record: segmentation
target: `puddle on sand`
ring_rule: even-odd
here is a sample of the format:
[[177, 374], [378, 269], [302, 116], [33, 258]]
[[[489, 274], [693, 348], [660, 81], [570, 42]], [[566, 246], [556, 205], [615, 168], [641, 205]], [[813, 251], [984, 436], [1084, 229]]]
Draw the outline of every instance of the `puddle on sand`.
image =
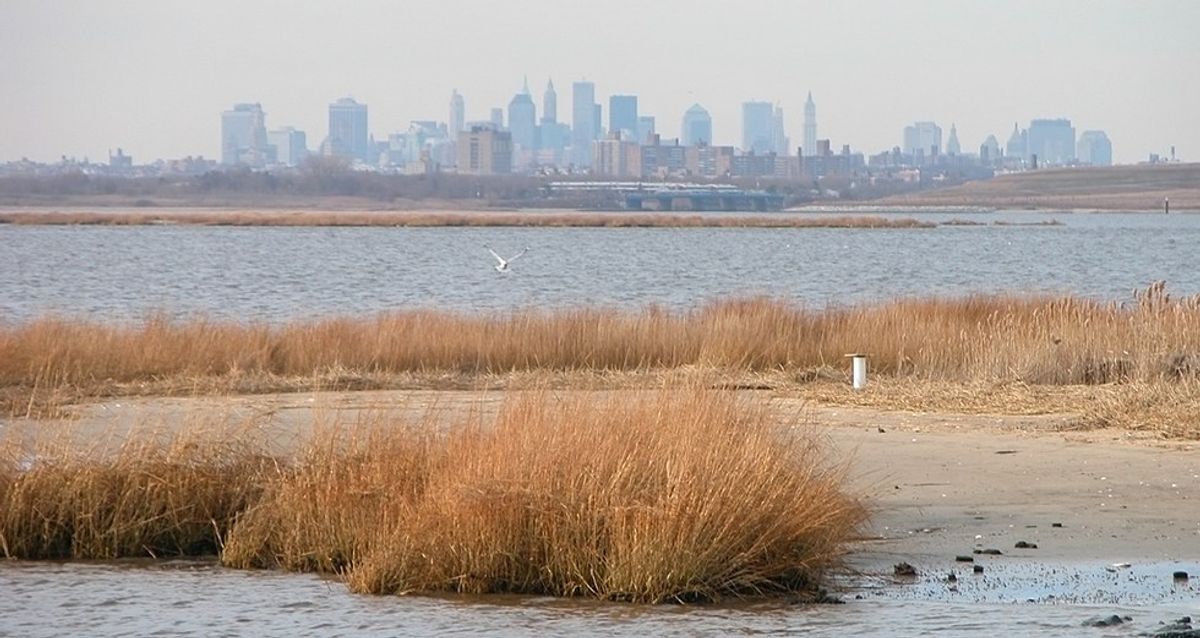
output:
[[[1168, 576], [1177, 569], [1200, 573], [1200, 563], [1137, 565], [1110, 573], [1101, 565], [986, 563], [982, 578], [957, 565], [957, 591], [950, 591], [943, 579], [949, 570], [921, 568], [923, 575], [902, 584], [889, 578], [857, 579], [857, 587], [843, 595], [847, 605], [796, 606], [777, 602], [715, 606], [642, 606], [520, 596], [460, 597], [380, 597], [351, 595], [340, 583], [305, 574], [227, 570], [207, 561], [123, 561], [107, 563], [0, 562], [0, 636], [48, 637], [66, 635], [113, 636], [315, 636], [476, 635], [501, 636], [602, 634], [619, 636], [782, 635], [801, 633], [812, 636], [965, 634], [1134, 636], [1185, 615], [1200, 616], [1196, 578], [1179, 588]], [[1132, 616], [1134, 622], [1111, 628], [1083, 628], [1083, 620], [1112, 614]], [[1168, 585], [1160, 585], [1162, 570], [1167, 570]]]

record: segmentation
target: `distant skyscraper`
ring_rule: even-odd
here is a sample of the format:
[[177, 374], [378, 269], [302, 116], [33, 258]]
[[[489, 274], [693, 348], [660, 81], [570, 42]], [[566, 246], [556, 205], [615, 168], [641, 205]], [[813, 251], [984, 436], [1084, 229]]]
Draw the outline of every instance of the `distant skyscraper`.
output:
[[946, 146], [947, 155], [956, 156], [961, 154], [961, 146], [957, 136], [956, 127], [954, 123], [952, 123]]
[[335, 156], [364, 161], [369, 161], [370, 155], [368, 144], [368, 113], [367, 106], [347, 97], [340, 99], [329, 105], [329, 128], [328, 141], [330, 153]]
[[465, 123], [465, 109], [463, 97], [454, 89], [452, 93], [449, 110], [449, 131], [451, 139], [455, 139], [458, 133], [462, 131]]
[[772, 142], [772, 150], [778, 155], [782, 156], [788, 154], [790, 141], [785, 132], [783, 111], [781, 107], [776, 106], [773, 113], [772, 128], [773, 135]]
[[816, 153], [817, 129], [816, 116], [816, 108], [810, 91], [804, 107], [804, 132], [803, 151], [806, 156], [814, 156]]
[[927, 158], [931, 158], [941, 152], [942, 146], [942, 130], [935, 122], [917, 122], [905, 128], [903, 149], [904, 153]]
[[981, 163], [989, 164], [994, 163], [1001, 158], [1001, 149], [997, 139], [994, 135], [989, 135], [982, 144], [979, 151]]
[[1027, 148], [1027, 131], [1019, 129], [1018, 125], [1014, 122], [1014, 127], [1006, 146], [1006, 156], [1014, 159], [1014, 161], [1025, 161], [1028, 159]]
[[572, 124], [572, 160], [575, 165], [581, 167], [589, 167], [592, 161], [591, 142], [597, 138], [597, 129], [599, 125], [597, 114], [598, 106], [595, 102], [595, 87], [592, 82], [582, 81], [573, 83]]
[[638, 114], [637, 97], [633, 95], [614, 95], [610, 97], [609, 116], [609, 135], [619, 134], [633, 141], [637, 141], [638, 122]]
[[544, 124], [552, 124], [557, 123], [557, 95], [552, 80], [548, 80], [547, 87], [545, 91], [543, 102], [543, 114], [541, 122]]
[[771, 103], [753, 101], [743, 103], [743, 136], [742, 151], [760, 154], [772, 151], [774, 147], [774, 109]]
[[1112, 149], [1110, 140], [1104, 131], [1093, 130], [1085, 131], [1080, 135], [1077, 146], [1077, 158], [1079, 162], [1095, 166], [1112, 166]]
[[637, 137], [636, 141], [640, 144], [646, 144], [650, 136], [656, 133], [655, 117], [651, 116], [638, 116]]
[[276, 162], [286, 166], [297, 166], [307, 157], [306, 134], [302, 131], [297, 130], [292, 127], [285, 127], [268, 133], [269, 144], [274, 147]]
[[1031, 121], [1028, 131], [1028, 146], [1026, 151], [1029, 156], [1038, 155], [1038, 166], [1053, 165], [1065, 165], [1074, 161], [1076, 148], [1075, 131], [1068, 119], [1036, 119]]
[[221, 131], [222, 139], [221, 164], [229, 166], [240, 164], [255, 167], [263, 167], [267, 161], [268, 141], [265, 126], [265, 115], [259, 103], [241, 103], [234, 105], [233, 109], [222, 112], [222, 124]]
[[504, 129], [504, 112], [503, 108], [497, 107], [493, 107], [490, 111], [490, 115], [489, 119], [496, 129]]
[[516, 153], [531, 153], [536, 149], [537, 129], [536, 108], [529, 91], [526, 81], [522, 90], [513, 97], [508, 106], [508, 128], [512, 135], [512, 142]]
[[712, 121], [708, 111], [699, 104], [695, 104], [685, 112], [682, 120], [681, 143], [685, 146], [694, 146], [702, 144], [712, 145]]

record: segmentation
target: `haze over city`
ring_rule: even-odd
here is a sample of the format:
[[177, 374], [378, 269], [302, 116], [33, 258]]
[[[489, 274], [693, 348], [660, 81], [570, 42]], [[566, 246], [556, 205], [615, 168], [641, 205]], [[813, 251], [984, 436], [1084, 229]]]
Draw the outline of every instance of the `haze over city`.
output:
[[313, 149], [326, 133], [328, 104], [348, 95], [370, 106], [370, 131], [378, 140], [408, 128], [411, 120], [446, 120], [449, 95], [454, 88], [465, 97], [466, 120], [487, 120], [491, 107], [505, 107], [526, 76], [539, 107], [547, 79], [553, 79], [559, 92], [559, 120], [571, 121], [570, 83], [584, 78], [596, 84], [596, 102], [607, 108], [610, 94], [637, 94], [639, 114], [655, 116], [662, 136], [678, 136], [681, 116], [692, 103], [704, 104], [713, 118], [713, 144], [742, 145], [742, 102], [760, 99], [780, 106], [794, 147], [802, 138], [803, 104], [810, 90], [819, 105], [820, 136], [869, 154], [901, 145], [903, 128], [917, 121], [936, 121], [947, 132], [954, 123], [964, 149], [976, 149], [989, 133], [1004, 143], [1014, 124], [1041, 118], [1069, 117], [1077, 130], [1104, 129], [1112, 141], [1114, 162], [1137, 162], [1175, 147], [1185, 160], [1200, 150], [1200, 89], [1188, 69], [1200, 68], [1200, 2], [929, 2], [915, 3], [668, 2], [554, 3], [532, 10], [480, 2], [410, 3], [363, 2], [311, 6], [280, 2], [205, 2], [49, 3], [19, 0], [0, 8], [0, 84], [9, 98], [0, 103], [0, 160], [52, 161], [63, 155], [101, 160], [119, 146], [141, 159], [221, 155], [220, 113], [238, 102], [261, 102], [271, 127], [289, 125], [307, 131]]

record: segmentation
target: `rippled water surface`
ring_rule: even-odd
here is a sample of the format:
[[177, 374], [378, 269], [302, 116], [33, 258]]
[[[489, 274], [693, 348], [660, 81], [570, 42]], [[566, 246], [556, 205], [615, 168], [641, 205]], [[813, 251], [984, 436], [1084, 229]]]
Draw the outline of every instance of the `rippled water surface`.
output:
[[[847, 604], [807, 606], [778, 603], [719, 607], [637, 606], [514, 596], [472, 597], [380, 597], [351, 595], [340, 583], [309, 575], [227, 570], [206, 562], [12, 563], [0, 565], [0, 635], [39, 637], [70, 635], [121, 636], [247, 636], [566, 635], [667, 636], [791, 635], [834, 636], [881, 635], [1062, 635], [1133, 636], [1200, 609], [1192, 590], [1163, 595], [1157, 604], [1064, 604], [1012, 601], [1002, 595], [966, 595], [957, 599], [932, 592], [917, 592], [916, 600], [906, 599], [903, 588], [867, 594], [860, 600], [848, 595]], [[1131, 625], [1112, 629], [1082, 628], [1081, 623], [1088, 618], [1116, 613], [1133, 617]]]
[[[124, 319], [142, 317], [147, 311], [272, 320], [417, 307], [450, 308], [471, 311], [592, 304], [635, 306], [652, 303], [686, 308], [722, 296], [765, 294], [816, 305], [917, 295], [1005, 291], [1069, 292], [1106, 299], [1127, 300], [1132, 289], [1165, 278], [1175, 293], [1200, 293], [1200, 215], [1089, 214], [1009, 212], [959, 215], [985, 224], [924, 229], [807, 229], [405, 228], [62, 227], [0, 226], [0, 320], [18, 321], [46, 312]], [[531, 250], [506, 273], [496, 273], [484, 243], [507, 256], [526, 246]], [[955, 215], [924, 213], [891, 214], [943, 223]], [[998, 226], [994, 222], [1032, 222], [1057, 219], [1057, 226]]]

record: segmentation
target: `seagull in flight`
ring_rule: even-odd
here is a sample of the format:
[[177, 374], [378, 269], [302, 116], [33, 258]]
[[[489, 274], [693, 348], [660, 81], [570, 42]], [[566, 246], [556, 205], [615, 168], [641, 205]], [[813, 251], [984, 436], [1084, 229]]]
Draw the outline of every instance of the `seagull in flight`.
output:
[[503, 272], [508, 271], [510, 262], [520, 257], [528, 251], [528, 247], [523, 248], [520, 252], [507, 259], [503, 258], [490, 247], [485, 244], [485, 248], [494, 256], [498, 263], [493, 267], [499, 272]]

